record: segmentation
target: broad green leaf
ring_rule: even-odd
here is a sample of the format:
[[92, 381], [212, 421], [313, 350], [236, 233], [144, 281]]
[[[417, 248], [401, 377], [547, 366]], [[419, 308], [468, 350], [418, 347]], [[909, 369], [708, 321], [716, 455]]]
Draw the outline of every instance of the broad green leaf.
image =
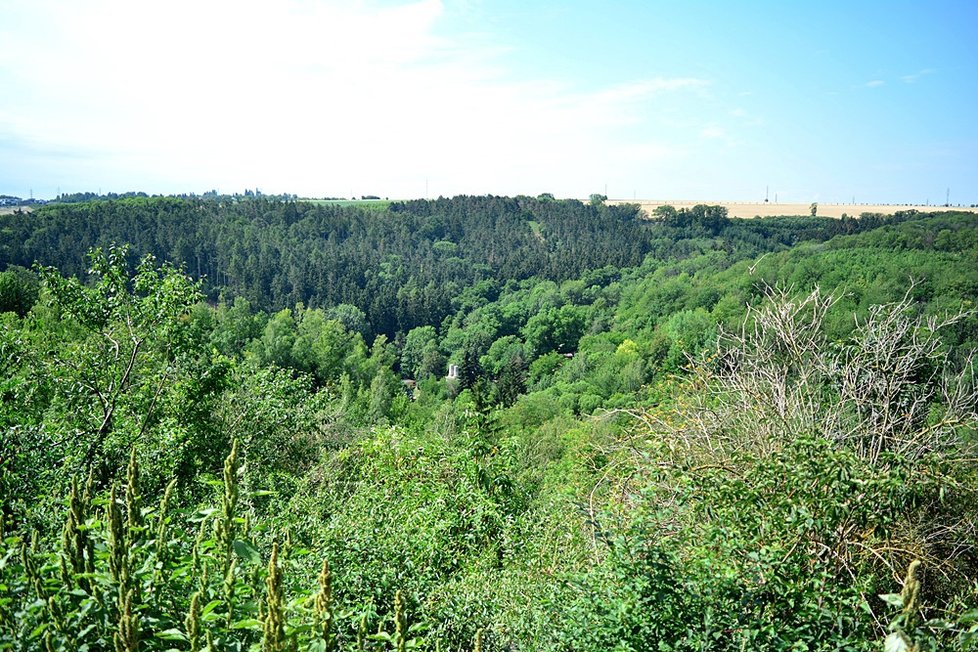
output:
[[880, 594], [879, 597], [887, 603], [898, 608], [903, 608], [903, 600], [901, 594], [895, 593], [890, 594]]
[[48, 622], [42, 622], [33, 630], [29, 636], [29, 639], [33, 640], [41, 636], [48, 627]]
[[884, 642], [884, 652], [910, 652], [910, 648], [900, 633], [893, 632], [887, 636]]
[[261, 564], [262, 560], [259, 552], [250, 542], [243, 540], [235, 540], [233, 543], [234, 550], [239, 557], [246, 562], [252, 564]]
[[316, 639], [309, 642], [306, 649], [310, 652], [326, 652], [327, 648], [326, 643], [323, 639]]
[[174, 628], [173, 628], [159, 632], [157, 632], [155, 636], [163, 640], [176, 640], [184, 642], [190, 641], [181, 630]]

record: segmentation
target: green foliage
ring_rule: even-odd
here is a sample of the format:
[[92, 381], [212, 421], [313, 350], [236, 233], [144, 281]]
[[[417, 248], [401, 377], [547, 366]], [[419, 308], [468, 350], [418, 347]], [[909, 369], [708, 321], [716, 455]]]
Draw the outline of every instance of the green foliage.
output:
[[[419, 326], [437, 324], [452, 311], [452, 301], [463, 289], [488, 279], [500, 281], [538, 276], [563, 280], [594, 268], [638, 264], [649, 248], [645, 226], [636, 219], [637, 208], [613, 207], [595, 208], [576, 201], [488, 196], [359, 205], [282, 201], [261, 197], [223, 201], [137, 197], [108, 201], [53, 204], [37, 208], [26, 218], [17, 214], [0, 216], [9, 246], [0, 249], [0, 270], [12, 265], [56, 264], [63, 273], [81, 276], [85, 270], [84, 251], [116, 242], [132, 243], [133, 259], [147, 253], [185, 267], [196, 279], [205, 279], [204, 289], [210, 298], [242, 296], [264, 309], [275, 311], [303, 304], [329, 309], [328, 316], [369, 340], [376, 333], [392, 336]], [[538, 223], [541, 237], [536, 236], [528, 222]]]
[[212, 397], [222, 389], [227, 369], [219, 359], [214, 359], [192, 332], [189, 312], [199, 298], [198, 286], [169, 266], [156, 267], [151, 258], [143, 259], [130, 282], [122, 248], [92, 252], [92, 283], [89, 287], [74, 279], [64, 279], [52, 270], [43, 270], [44, 296], [27, 319], [15, 325], [7, 362], [8, 389], [3, 410], [4, 441], [16, 482], [3, 502], [13, 508], [27, 498], [42, 504], [48, 492], [56, 494], [68, 485], [59, 469], [94, 469], [96, 485], [105, 486], [111, 469], [122, 464], [135, 445], [146, 467], [149, 486], [161, 489], [174, 474], [199, 468], [190, 457], [197, 444], [213, 434]]
[[437, 345], [438, 341], [436, 329], [432, 326], [420, 326], [408, 332], [405, 342], [401, 352], [400, 367], [403, 374], [410, 378], [419, 379], [441, 375], [440, 370], [432, 363], [431, 352], [437, 353]]
[[15, 267], [0, 273], [0, 313], [7, 312], [12, 312], [21, 317], [25, 316], [37, 301], [39, 294], [39, 283], [36, 276], [27, 270]]
[[[225, 463], [221, 510], [205, 509], [191, 514], [189, 523], [198, 525], [198, 533], [170, 525], [174, 517], [167, 508], [172, 495], [169, 490], [157, 508], [140, 509], [139, 467], [134, 454], [130, 459], [123, 499], [113, 484], [106, 498], [98, 499], [72, 482], [62, 545], [41, 543], [36, 535], [29, 544], [17, 531], [0, 533], [0, 614], [0, 649], [35, 649], [42, 644], [48, 649], [114, 649], [119, 651], [188, 649], [267, 650], [315, 649], [322, 650], [356, 649], [351, 612], [341, 612], [332, 605], [328, 568], [324, 562], [317, 593], [286, 589], [285, 570], [295, 568], [295, 560], [283, 559], [279, 543], [272, 543], [268, 564], [263, 566], [255, 537], [240, 516], [236, 443]], [[418, 641], [407, 637], [419, 627], [408, 627], [401, 596], [398, 592], [394, 614], [396, 626], [391, 649], [415, 647]], [[338, 616], [348, 621], [341, 629], [335, 621]]]
[[528, 348], [537, 356], [550, 351], [555, 351], [559, 353], [570, 353], [576, 350], [578, 341], [583, 334], [587, 324], [587, 312], [578, 306], [566, 305], [559, 308], [550, 308], [535, 315], [528, 320], [522, 332]]
[[947, 649], [974, 650], [978, 644], [978, 609], [972, 608], [946, 614], [941, 618], [932, 618], [926, 621], [921, 617], [925, 606], [921, 597], [924, 592], [923, 582], [924, 578], [923, 565], [919, 560], [914, 560], [908, 568], [902, 591], [897, 594], [883, 594], [878, 597], [896, 610], [890, 621], [889, 632], [883, 643], [886, 652], [928, 652]]
[[670, 343], [668, 350], [660, 364], [669, 371], [678, 371], [688, 363], [689, 359], [703, 352], [707, 346], [713, 344], [717, 336], [716, 322], [704, 308], [697, 308], [693, 310], [685, 310], [673, 313], [662, 325], [660, 330], [668, 339]]
[[566, 359], [555, 351], [551, 351], [536, 358], [531, 364], [529, 370], [531, 386], [537, 389], [544, 389], [549, 386], [555, 373], [565, 363]]
[[399, 429], [377, 430], [368, 437], [331, 455], [314, 475], [320, 480], [294, 497], [287, 520], [298, 525], [300, 538], [319, 542], [330, 561], [330, 574], [336, 600], [369, 599], [376, 605], [391, 605], [389, 597], [400, 588], [406, 596], [427, 596], [416, 607], [421, 620], [439, 624], [437, 638], [453, 647], [470, 644], [475, 631], [471, 623], [460, 621], [449, 615], [463, 597], [452, 588], [492, 573], [515, 543], [509, 540], [507, 523], [522, 509], [507, 459], [493, 430], [477, 430], [479, 420], [462, 409], [443, 416], [455, 423], [451, 442], [439, 434], [414, 434]]
[[[970, 356], [978, 339], [978, 320], [967, 310], [978, 299], [973, 216], [731, 219], [714, 207], [658, 211], [657, 220], [639, 220], [634, 208], [526, 198], [472, 198], [391, 204], [366, 217], [356, 209], [248, 200], [229, 207], [136, 198], [87, 208], [111, 231], [124, 216], [168, 215], [175, 233], [194, 223], [196, 236], [170, 242], [167, 227], [135, 244], [169, 241], [167, 256], [212, 277], [203, 287], [176, 269], [113, 247], [94, 254], [91, 274], [79, 281], [44, 269], [37, 298], [0, 317], [0, 649], [236, 650], [259, 649], [702, 650], [878, 650], [884, 638], [907, 649], [975, 649], [975, 422]], [[885, 593], [915, 558], [929, 573], [911, 572], [901, 597]], [[445, 382], [447, 361], [459, 365], [460, 383]], [[200, 301], [202, 289], [221, 297], [215, 308]], [[52, 212], [72, 224], [77, 206]], [[21, 279], [22, 270], [8, 269], [0, 284]], [[39, 230], [24, 250], [47, 242]]]

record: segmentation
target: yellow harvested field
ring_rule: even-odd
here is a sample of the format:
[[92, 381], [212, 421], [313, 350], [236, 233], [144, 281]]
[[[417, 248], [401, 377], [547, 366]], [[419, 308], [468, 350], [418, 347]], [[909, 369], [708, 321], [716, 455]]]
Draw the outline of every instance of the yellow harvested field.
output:
[[[764, 203], [718, 201], [664, 200], [609, 200], [608, 204], [639, 204], [644, 211], [651, 215], [656, 208], [663, 205], [671, 205], [678, 209], [691, 207], [698, 204], [726, 206], [730, 217], [744, 218], [780, 216], [810, 216], [810, 204]], [[969, 211], [978, 213], [978, 208], [962, 207], [953, 206], [947, 209], [942, 206], [906, 205], [894, 204], [881, 205], [871, 204], [828, 204], [818, 203], [817, 216], [841, 218], [844, 213], [855, 218], [862, 213], [892, 214], [903, 210], [917, 210], [923, 212], [947, 210]]]

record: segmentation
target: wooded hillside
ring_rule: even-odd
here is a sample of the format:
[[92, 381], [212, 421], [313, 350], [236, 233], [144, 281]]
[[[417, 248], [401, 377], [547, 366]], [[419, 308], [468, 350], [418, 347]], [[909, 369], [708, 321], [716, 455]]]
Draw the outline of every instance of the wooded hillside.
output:
[[978, 335], [978, 220], [970, 213], [903, 214], [842, 220], [792, 217], [731, 221], [718, 206], [662, 212], [650, 221], [631, 207], [529, 198], [471, 197], [397, 203], [376, 209], [261, 200], [136, 198], [48, 206], [0, 218], [0, 649], [19, 650], [880, 650], [975, 649], [978, 638], [978, 482], [974, 353]]

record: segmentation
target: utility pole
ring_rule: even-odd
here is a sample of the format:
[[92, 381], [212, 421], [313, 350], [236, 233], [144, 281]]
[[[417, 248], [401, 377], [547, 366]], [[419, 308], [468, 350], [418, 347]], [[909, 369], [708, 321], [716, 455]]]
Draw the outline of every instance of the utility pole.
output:
[[948, 186], [946, 193], [946, 200], [945, 207], [949, 207], [950, 206], [949, 199], [949, 188]]

